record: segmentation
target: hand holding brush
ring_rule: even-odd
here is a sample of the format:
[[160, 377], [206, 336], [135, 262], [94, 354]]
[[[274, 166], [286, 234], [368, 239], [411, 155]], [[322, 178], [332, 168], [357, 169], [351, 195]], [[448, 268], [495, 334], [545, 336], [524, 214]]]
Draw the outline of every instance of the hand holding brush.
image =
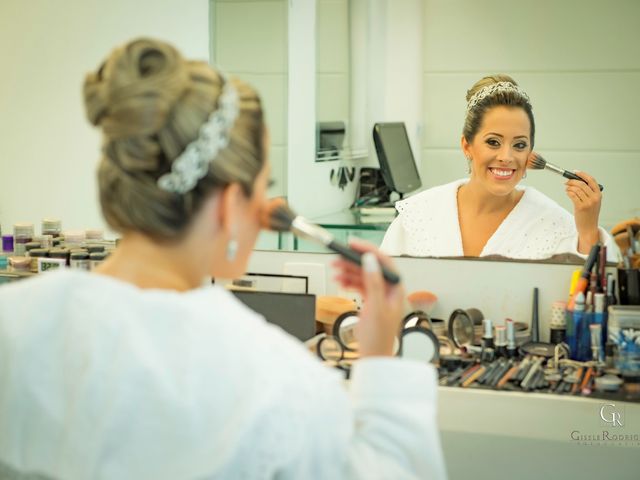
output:
[[[281, 232], [285, 232], [289, 231], [300, 237], [304, 238], [324, 246], [340, 255], [358, 266], [362, 266], [362, 257], [363, 253], [352, 248], [336, 240], [333, 235], [323, 228], [298, 215], [291, 210], [283, 198], [277, 198], [271, 200], [262, 213], [261, 224], [264, 228], [275, 231]], [[383, 278], [390, 284], [397, 284], [401, 281], [399, 275], [385, 265], [381, 266]]]
[[404, 312], [404, 291], [401, 284], [391, 284], [383, 279], [381, 268], [393, 269], [392, 260], [380, 253], [374, 245], [364, 241], [354, 239], [349, 243], [349, 247], [362, 254], [362, 269], [351, 261], [342, 257], [333, 262], [333, 266], [338, 269], [338, 274], [335, 278], [342, 288], [356, 291], [362, 295], [363, 301], [363, 306], [360, 312], [360, 321], [356, 327], [356, 335], [358, 339], [360, 357], [369, 356], [390, 355], [394, 354], [396, 338], [400, 329], [400, 325]]
[[[529, 157], [527, 163], [527, 169], [540, 170], [546, 169], [556, 173], [568, 179], [581, 181], [587, 184], [589, 183], [587, 180], [570, 171], [565, 170], [555, 165], [548, 162], [539, 154], [535, 152], [532, 152]], [[600, 184], [597, 184], [600, 191], [603, 191], [604, 187]]]
[[356, 330], [356, 336], [359, 344], [358, 351], [360, 357], [375, 356], [394, 356], [394, 346], [400, 326], [404, 304], [404, 292], [398, 275], [393, 271], [391, 260], [378, 252], [375, 246], [362, 241], [355, 241], [349, 246], [338, 243], [326, 230], [293, 213], [283, 198], [277, 198], [270, 201], [261, 213], [261, 225], [265, 228], [277, 231], [290, 231], [305, 238], [316, 241], [341, 254], [341, 257], [333, 264], [340, 270], [336, 279], [342, 287], [356, 290], [363, 296], [364, 304]]
[[533, 152], [528, 156], [527, 169], [547, 169], [559, 174], [568, 179], [565, 185], [567, 194], [574, 206], [574, 217], [579, 239], [578, 244], [578, 253], [588, 254], [592, 246], [600, 241], [600, 235], [598, 227], [598, 221], [602, 198], [602, 185], [598, 184], [593, 177], [585, 172], [578, 172], [579, 175], [562, 169], [546, 161], [537, 152]]

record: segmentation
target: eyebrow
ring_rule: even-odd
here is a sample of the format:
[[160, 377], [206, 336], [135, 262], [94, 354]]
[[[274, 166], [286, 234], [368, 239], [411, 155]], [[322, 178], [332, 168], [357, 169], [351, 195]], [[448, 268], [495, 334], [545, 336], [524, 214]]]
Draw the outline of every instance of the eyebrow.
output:
[[[496, 132], [487, 132], [489, 133], [485, 134], [485, 137], [492, 135], [497, 136], [501, 138], [504, 138], [504, 136]], [[522, 136], [517, 136], [513, 138], [515, 139], [519, 139], [521, 138], [528, 139], [528, 136], [524, 135], [520, 135]]]

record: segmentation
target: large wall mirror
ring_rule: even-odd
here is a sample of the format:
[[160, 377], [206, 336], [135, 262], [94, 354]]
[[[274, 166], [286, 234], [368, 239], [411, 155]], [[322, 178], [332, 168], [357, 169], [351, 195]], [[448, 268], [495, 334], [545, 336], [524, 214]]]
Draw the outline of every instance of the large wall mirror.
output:
[[[640, 3], [630, 0], [616, 0], [606, 5], [595, 0], [541, 1], [533, 5], [496, 0], [487, 5], [470, 0], [395, 0], [237, 1], [212, 0], [217, 20], [212, 23], [212, 41], [223, 45], [222, 30], [240, 42], [248, 39], [261, 42], [265, 51], [253, 51], [255, 70], [230, 69], [254, 82], [264, 95], [273, 134], [273, 157], [281, 174], [281, 193], [291, 193], [292, 185], [305, 181], [304, 193], [314, 204], [332, 203], [331, 212], [309, 206], [298, 211], [321, 222], [328, 214], [346, 211], [353, 199], [353, 184], [344, 193], [329, 185], [329, 172], [339, 164], [356, 167], [376, 165], [375, 152], [371, 156], [370, 131], [374, 121], [405, 121], [424, 189], [466, 177], [466, 163], [460, 148], [460, 135], [465, 112], [465, 92], [483, 75], [505, 72], [515, 78], [531, 98], [536, 118], [536, 148], [547, 160], [570, 170], [583, 170], [593, 175], [605, 187], [599, 223], [607, 230], [620, 221], [640, 214], [640, 148], [635, 141], [640, 103], [640, 33]], [[303, 178], [291, 169], [290, 162], [315, 163], [317, 130], [309, 136], [308, 154], [288, 159], [287, 124], [304, 122], [307, 129], [316, 129], [319, 122], [345, 122], [345, 146], [370, 152], [362, 158], [329, 162]], [[312, 64], [286, 62], [297, 39], [291, 37], [291, 13], [305, 8], [315, 27], [310, 46]], [[287, 99], [286, 80], [293, 69], [314, 69], [313, 102], [305, 111]], [[533, 187], [572, 212], [561, 177], [545, 171], [530, 171], [523, 183]], [[384, 228], [346, 228], [341, 229], [344, 238], [374, 231], [368, 239], [380, 241]], [[337, 226], [348, 223], [348, 218], [337, 216], [327, 222]], [[306, 205], [303, 197], [290, 199]], [[314, 248], [301, 242], [297, 248]], [[232, 62], [240, 62], [253, 57], [245, 56]], [[278, 248], [273, 242], [263, 248]]]

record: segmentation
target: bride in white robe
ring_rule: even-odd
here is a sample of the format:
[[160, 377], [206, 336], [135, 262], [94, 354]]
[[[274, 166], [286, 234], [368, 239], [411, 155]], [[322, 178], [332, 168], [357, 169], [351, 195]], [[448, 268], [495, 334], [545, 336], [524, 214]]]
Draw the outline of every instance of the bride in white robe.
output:
[[386, 233], [380, 249], [391, 255], [480, 257], [494, 255], [520, 259], [545, 259], [557, 254], [568, 253], [585, 256], [597, 242], [608, 246], [608, 259], [616, 260], [617, 248], [606, 231], [597, 225], [602, 196], [595, 179], [585, 172], [576, 172], [585, 181], [571, 180], [565, 181], [566, 191], [574, 206], [574, 216], [534, 188], [520, 186], [519, 182], [526, 175], [527, 163], [533, 152], [535, 124], [529, 97], [511, 78], [504, 74], [480, 79], [467, 94], [468, 107], [461, 142], [462, 149], [469, 163], [470, 178], [435, 187], [396, 203], [399, 214]]
[[[557, 254], [568, 253], [583, 256], [577, 249], [578, 237], [573, 216], [558, 204], [534, 188], [520, 186], [516, 188], [523, 192], [522, 198], [483, 247], [479, 257], [498, 255], [516, 259], [545, 259]], [[458, 216], [457, 193], [459, 188], [469, 180], [461, 179], [447, 184], [435, 187], [395, 204], [399, 214], [387, 231], [381, 249], [391, 255], [430, 256], [437, 257], [464, 256]], [[608, 248], [608, 259], [615, 260], [617, 247], [605, 230], [600, 227], [599, 232]]]

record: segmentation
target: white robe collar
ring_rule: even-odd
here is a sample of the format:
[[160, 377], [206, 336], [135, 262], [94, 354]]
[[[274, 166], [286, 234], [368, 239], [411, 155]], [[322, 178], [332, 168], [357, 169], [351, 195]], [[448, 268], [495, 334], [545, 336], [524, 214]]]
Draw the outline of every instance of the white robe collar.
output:
[[[525, 191], [519, 201], [484, 246], [480, 256], [501, 255], [513, 258], [545, 258], [552, 255], [558, 242], [577, 233], [571, 214], [531, 187], [518, 186], [517, 190]], [[406, 254], [414, 256], [464, 256], [458, 216], [457, 194], [459, 187], [467, 183], [469, 179], [461, 179], [453, 182], [426, 190], [396, 204], [406, 236]]]

